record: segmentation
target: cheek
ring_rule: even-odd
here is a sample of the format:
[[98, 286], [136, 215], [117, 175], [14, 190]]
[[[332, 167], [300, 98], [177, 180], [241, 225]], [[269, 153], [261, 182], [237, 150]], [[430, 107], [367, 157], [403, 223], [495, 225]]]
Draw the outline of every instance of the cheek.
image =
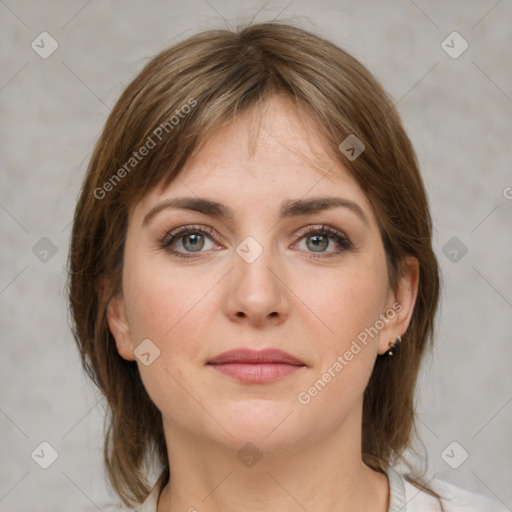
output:
[[320, 339], [331, 340], [337, 349], [342, 349], [348, 343], [366, 329], [375, 324], [384, 309], [387, 292], [387, 275], [379, 260], [372, 259], [366, 263], [360, 260], [355, 265], [348, 265], [336, 271], [328, 272], [311, 272], [307, 278], [297, 285], [298, 295], [303, 301], [307, 308], [315, 314], [310, 317], [320, 325], [322, 335]]
[[320, 415], [324, 418], [325, 426], [329, 425], [333, 427], [343, 421], [362, 401], [363, 394], [372, 372], [377, 355], [379, 336], [369, 337], [365, 330], [374, 325], [381, 312], [382, 303], [376, 291], [376, 282], [354, 273], [350, 278], [345, 277], [338, 285], [332, 282], [326, 283], [322, 294], [310, 296], [312, 307], [325, 324], [321, 331], [325, 335], [317, 335], [315, 340], [316, 364], [310, 378], [297, 396], [298, 403], [305, 407], [304, 412], [309, 417], [314, 418]]
[[316, 370], [298, 401], [303, 404], [314, 402], [313, 408], [319, 412], [337, 404], [332, 413], [337, 419], [347, 413], [362, 396], [371, 373], [377, 356], [379, 333], [372, 330], [383, 313], [388, 289], [386, 268], [382, 260], [377, 257], [365, 258], [361, 255], [356, 255], [351, 262], [336, 272], [322, 274], [317, 272], [308, 276], [298, 294], [314, 315], [304, 315], [310, 325], [305, 332], [314, 333], [317, 326], [314, 349], [317, 356]]
[[[215, 287], [223, 275], [195, 267], [177, 270], [172, 269], [165, 257], [159, 258], [149, 258], [141, 251], [140, 255], [136, 254], [126, 261], [126, 282], [127, 312], [133, 344], [137, 346], [143, 339], [149, 339], [157, 346], [160, 353], [159, 357], [151, 367], [140, 366], [141, 375], [148, 386], [158, 385], [153, 380], [163, 379], [162, 385], [174, 387], [166, 370], [181, 382], [185, 382], [192, 366], [197, 367], [203, 363], [204, 355], [205, 335], [213, 339], [211, 328], [218, 313], [220, 306], [212, 304], [216, 293]], [[159, 367], [160, 372], [154, 372]]]
[[[169, 411], [169, 404], [178, 411], [187, 411], [188, 415], [200, 421], [200, 410], [194, 407], [195, 401], [190, 399], [189, 393], [191, 372], [197, 369], [192, 367], [200, 361], [201, 341], [197, 334], [200, 330], [206, 332], [200, 322], [205, 322], [205, 304], [209, 298], [206, 292], [216, 284], [211, 275], [200, 277], [193, 273], [170, 271], [168, 265], [153, 261], [149, 264], [142, 256], [126, 260], [125, 296], [130, 299], [126, 302], [132, 341], [135, 348], [142, 340], [150, 339], [159, 350], [159, 354], [150, 365], [139, 364], [139, 371], [146, 390], [154, 403], [162, 411]], [[194, 398], [200, 402], [204, 400], [201, 387], [192, 386]]]
[[173, 335], [179, 328], [182, 322], [186, 322], [188, 317], [205, 292], [204, 282], [192, 277], [185, 272], [173, 270], [164, 258], [150, 258], [141, 251], [126, 258], [123, 284], [127, 300], [127, 313], [130, 325], [130, 329], [134, 338], [154, 338], [157, 343], [163, 343]]

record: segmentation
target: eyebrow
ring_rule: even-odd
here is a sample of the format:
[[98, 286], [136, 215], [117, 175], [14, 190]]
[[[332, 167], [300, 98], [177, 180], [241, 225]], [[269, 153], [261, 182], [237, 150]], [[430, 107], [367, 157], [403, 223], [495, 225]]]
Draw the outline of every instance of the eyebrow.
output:
[[[362, 208], [356, 203], [350, 200], [342, 198], [327, 196], [305, 199], [287, 200], [282, 203], [280, 210], [279, 218], [282, 219], [295, 217], [312, 214], [338, 207], [343, 207], [348, 209], [354, 213], [368, 226], [369, 222]], [[186, 210], [195, 212], [221, 219], [228, 219], [232, 220], [235, 216], [234, 211], [226, 205], [217, 201], [204, 198], [194, 197], [180, 197], [166, 200], [158, 204], [149, 211], [145, 216], [143, 220], [143, 226], [149, 223], [151, 219], [164, 209], [173, 208]]]

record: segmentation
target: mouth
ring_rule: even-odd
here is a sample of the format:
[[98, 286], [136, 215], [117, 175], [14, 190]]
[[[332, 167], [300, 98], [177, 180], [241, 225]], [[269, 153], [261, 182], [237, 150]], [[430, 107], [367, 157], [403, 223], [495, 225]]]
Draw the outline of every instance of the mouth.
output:
[[242, 382], [251, 383], [265, 383], [274, 381], [294, 374], [307, 366], [304, 362], [293, 356], [283, 351], [276, 349], [269, 349], [258, 351], [243, 348], [228, 351], [221, 354], [208, 361], [207, 365], [211, 366], [215, 370], [227, 376]]

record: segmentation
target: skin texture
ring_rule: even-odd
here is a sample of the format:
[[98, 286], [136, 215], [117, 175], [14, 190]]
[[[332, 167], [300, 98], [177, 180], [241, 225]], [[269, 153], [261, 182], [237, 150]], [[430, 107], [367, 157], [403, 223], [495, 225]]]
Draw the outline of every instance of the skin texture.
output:
[[[412, 258], [396, 292], [389, 288], [384, 249], [371, 204], [353, 177], [328, 152], [313, 121], [302, 122], [291, 104], [282, 98], [273, 98], [258, 115], [248, 111], [216, 132], [166, 189], [158, 188], [145, 195], [130, 213], [123, 272], [122, 292], [111, 300], [106, 314], [121, 357], [135, 361], [134, 349], [148, 337], [161, 353], [150, 366], [138, 363], [143, 382], [152, 400], [162, 412], [170, 462], [171, 480], [160, 496], [158, 512], [196, 509], [202, 511], [298, 511], [387, 510], [389, 495], [387, 478], [363, 464], [361, 457], [362, 397], [377, 355], [387, 352], [390, 342], [407, 330], [417, 293], [418, 263]], [[242, 383], [216, 371], [206, 361], [220, 353], [240, 346], [254, 349], [279, 348], [302, 360], [306, 366], [290, 376], [265, 384]], [[358, 334], [371, 326], [397, 302], [402, 308], [306, 406], [297, 400], [299, 393], [306, 391], [347, 351]], [[278, 219], [282, 201], [323, 196], [340, 197], [356, 202], [366, 215], [367, 223], [344, 206], [282, 220]], [[207, 198], [224, 203], [234, 211], [233, 219], [219, 219], [205, 214], [171, 208], [162, 209], [144, 225], [144, 216], [164, 200], [183, 196]], [[178, 238], [165, 250], [158, 243], [169, 232], [186, 225], [211, 227], [215, 236], [206, 235], [200, 253], [183, 246], [188, 237]], [[342, 232], [354, 245], [346, 250], [328, 235], [318, 249], [310, 242], [316, 233], [302, 234], [303, 227], [321, 228], [324, 224]], [[249, 264], [235, 250], [247, 236], [253, 237], [264, 251]], [[262, 457], [251, 468], [243, 464], [236, 455], [247, 442], [254, 443]], [[194, 258], [186, 259], [171, 255], [171, 248]]]

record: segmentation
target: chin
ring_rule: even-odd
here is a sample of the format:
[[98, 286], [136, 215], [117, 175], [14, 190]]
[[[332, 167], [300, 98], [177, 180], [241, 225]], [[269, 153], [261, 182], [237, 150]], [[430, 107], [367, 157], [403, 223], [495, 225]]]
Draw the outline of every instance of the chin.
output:
[[246, 400], [232, 405], [229, 411], [221, 416], [216, 417], [219, 421], [233, 437], [223, 436], [228, 443], [238, 448], [250, 442], [265, 450], [273, 451], [298, 442], [305, 437], [307, 431], [306, 424], [299, 416], [300, 410], [291, 404], [285, 405], [281, 402], [273, 402], [269, 400]]

